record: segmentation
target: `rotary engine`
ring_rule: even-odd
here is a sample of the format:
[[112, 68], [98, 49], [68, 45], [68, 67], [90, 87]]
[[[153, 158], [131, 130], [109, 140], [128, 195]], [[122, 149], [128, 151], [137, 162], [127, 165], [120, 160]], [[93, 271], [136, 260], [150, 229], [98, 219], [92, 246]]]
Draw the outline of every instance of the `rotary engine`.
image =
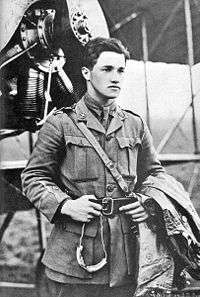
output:
[[85, 90], [85, 86], [80, 71], [81, 60], [84, 50], [84, 46], [92, 36], [88, 21], [86, 14], [77, 8], [69, 12], [65, 1], [56, 3], [51, 2], [43, 4], [44, 1], [38, 1], [26, 10], [17, 28], [12, 37], [7, 44], [2, 50], [0, 56], [1, 86], [1, 122], [1, 128], [6, 129], [19, 129], [33, 131], [39, 129], [49, 115], [57, 108], [64, 106], [68, 106], [79, 99]]

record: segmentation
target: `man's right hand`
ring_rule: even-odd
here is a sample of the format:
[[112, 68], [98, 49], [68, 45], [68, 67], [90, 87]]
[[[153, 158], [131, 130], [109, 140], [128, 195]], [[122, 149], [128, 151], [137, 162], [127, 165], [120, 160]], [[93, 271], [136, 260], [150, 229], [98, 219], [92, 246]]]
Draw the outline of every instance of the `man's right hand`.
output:
[[90, 222], [94, 217], [102, 215], [101, 214], [101, 212], [102, 206], [92, 201], [90, 201], [90, 199], [95, 200], [97, 200], [95, 196], [93, 195], [84, 195], [74, 200], [67, 200], [64, 204], [61, 209], [61, 214], [64, 214], [69, 216], [74, 220], [84, 222]]

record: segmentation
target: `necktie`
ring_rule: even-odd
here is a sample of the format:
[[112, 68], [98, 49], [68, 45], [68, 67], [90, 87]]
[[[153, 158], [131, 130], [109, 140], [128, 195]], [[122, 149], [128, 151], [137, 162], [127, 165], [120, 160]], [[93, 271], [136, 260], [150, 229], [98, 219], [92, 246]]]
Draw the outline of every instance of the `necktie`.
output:
[[109, 107], [103, 107], [103, 115], [102, 124], [105, 129], [106, 131], [107, 129], [108, 123], [109, 111]]

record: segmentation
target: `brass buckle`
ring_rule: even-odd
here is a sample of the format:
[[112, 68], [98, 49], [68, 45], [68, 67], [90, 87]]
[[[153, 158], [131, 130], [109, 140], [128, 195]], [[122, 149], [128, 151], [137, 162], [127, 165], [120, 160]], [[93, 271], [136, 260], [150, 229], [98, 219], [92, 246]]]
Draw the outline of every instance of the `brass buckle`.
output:
[[102, 199], [102, 214], [105, 216], [109, 216], [113, 215], [114, 207], [114, 199], [113, 199], [110, 197], [106, 197]]

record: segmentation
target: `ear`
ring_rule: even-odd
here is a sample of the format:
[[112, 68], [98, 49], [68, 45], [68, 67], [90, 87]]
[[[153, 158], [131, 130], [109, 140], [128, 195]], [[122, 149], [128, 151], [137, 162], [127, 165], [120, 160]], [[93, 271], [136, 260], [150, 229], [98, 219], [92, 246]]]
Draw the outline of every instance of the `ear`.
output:
[[90, 79], [90, 71], [87, 67], [83, 66], [85, 67], [82, 67], [81, 72], [82, 70], [82, 74], [86, 81], [89, 81]]

